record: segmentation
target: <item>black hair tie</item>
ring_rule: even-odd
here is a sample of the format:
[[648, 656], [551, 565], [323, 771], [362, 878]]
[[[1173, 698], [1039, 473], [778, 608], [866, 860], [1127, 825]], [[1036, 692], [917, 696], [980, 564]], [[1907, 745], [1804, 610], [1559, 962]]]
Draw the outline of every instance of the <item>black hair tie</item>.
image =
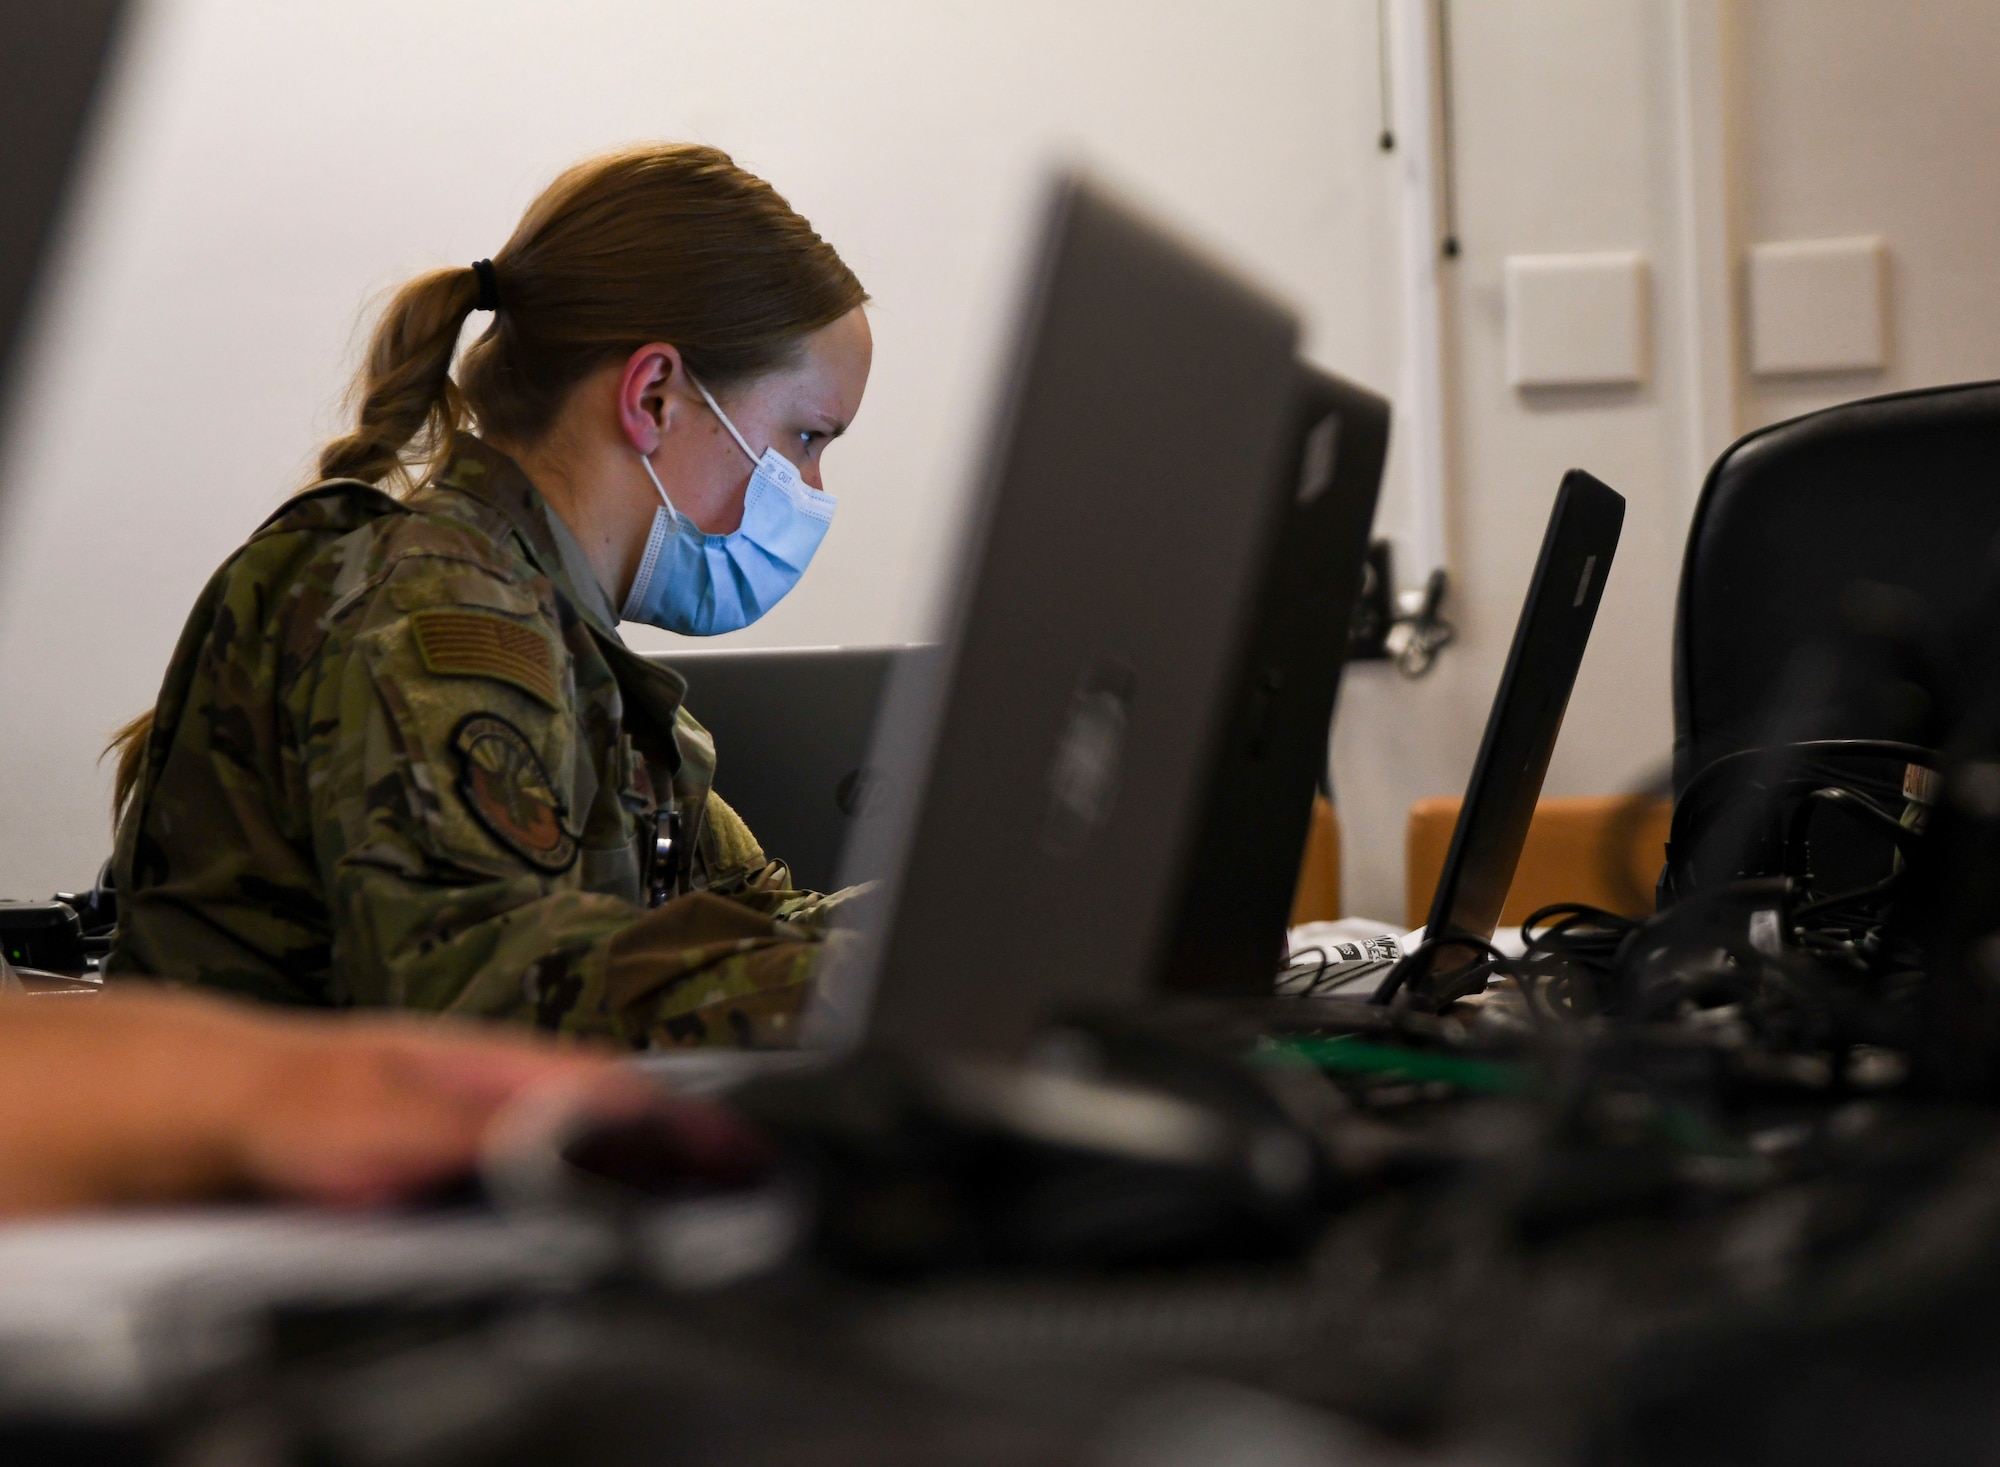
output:
[[489, 258], [474, 261], [471, 267], [477, 278], [479, 293], [474, 307], [476, 311], [497, 312], [500, 303], [496, 275], [493, 263]]

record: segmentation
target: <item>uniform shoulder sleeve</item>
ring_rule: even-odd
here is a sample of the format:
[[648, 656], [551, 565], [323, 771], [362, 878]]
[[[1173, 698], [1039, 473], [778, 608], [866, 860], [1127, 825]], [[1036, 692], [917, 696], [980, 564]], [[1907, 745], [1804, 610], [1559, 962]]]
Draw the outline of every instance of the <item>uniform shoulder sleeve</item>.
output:
[[342, 1001], [535, 1020], [543, 1026], [590, 1029], [604, 941], [640, 915], [631, 901], [584, 885], [589, 836], [580, 816], [597, 792], [598, 765], [585, 755], [571, 663], [557, 617], [529, 579], [513, 580], [450, 554], [397, 557], [336, 620], [313, 681], [305, 755], [313, 790], [314, 841], [333, 926], [333, 966]]
[[[576, 865], [582, 836], [580, 814], [595, 793], [595, 767], [582, 747], [570, 660], [554, 610], [532, 583], [505, 579], [488, 568], [443, 555], [402, 558], [374, 594], [352, 637], [353, 654], [367, 675], [344, 678], [343, 706], [328, 710], [335, 746], [325, 751], [331, 762], [360, 760], [362, 777], [343, 780], [348, 789], [365, 792], [393, 785], [413, 817], [410, 834], [424, 855], [441, 868], [491, 875], [564, 876]], [[372, 740], [360, 735], [375, 700], [387, 715], [382, 738]]]

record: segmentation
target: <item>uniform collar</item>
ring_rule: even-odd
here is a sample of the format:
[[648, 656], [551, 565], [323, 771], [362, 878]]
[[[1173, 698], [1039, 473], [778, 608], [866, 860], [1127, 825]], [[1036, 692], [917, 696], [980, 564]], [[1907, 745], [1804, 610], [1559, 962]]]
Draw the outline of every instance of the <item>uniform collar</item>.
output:
[[628, 727], [644, 751], [683, 781], [690, 771], [713, 770], [713, 745], [704, 731], [680, 714], [687, 686], [679, 674], [630, 650], [618, 635], [616, 616], [573, 534], [512, 458], [469, 434], [460, 435], [449, 463], [433, 482], [434, 491], [456, 491], [505, 519], [535, 566], [577, 610], [590, 629], [630, 707], [644, 716], [644, 724]]
[[460, 434], [449, 462], [433, 482], [437, 488], [458, 491], [498, 512], [512, 526], [532, 560], [604, 638], [620, 643], [616, 615], [573, 533], [511, 457], [470, 434]]

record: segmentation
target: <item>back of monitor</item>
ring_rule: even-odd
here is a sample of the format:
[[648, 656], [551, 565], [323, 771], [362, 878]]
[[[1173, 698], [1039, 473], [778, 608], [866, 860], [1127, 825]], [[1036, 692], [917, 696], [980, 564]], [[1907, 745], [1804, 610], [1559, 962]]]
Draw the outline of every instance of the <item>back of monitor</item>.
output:
[[1387, 448], [1390, 404], [1365, 389], [1302, 365], [1272, 493], [1284, 503], [1282, 524], [1258, 577], [1257, 610], [1231, 675], [1227, 726], [1209, 767], [1205, 806], [1159, 967], [1161, 990], [1176, 994], [1268, 994], [1285, 957], [1286, 932], [1316, 788], [1326, 772], [1331, 721]]

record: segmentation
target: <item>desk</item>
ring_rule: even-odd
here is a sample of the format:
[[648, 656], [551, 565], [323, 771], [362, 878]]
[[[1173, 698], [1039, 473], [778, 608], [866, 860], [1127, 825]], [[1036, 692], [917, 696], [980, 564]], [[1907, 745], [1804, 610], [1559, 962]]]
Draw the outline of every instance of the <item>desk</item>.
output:
[[1345, 1114], [1337, 1137], [1352, 1183], [1308, 1258], [1143, 1274], [962, 1274], [897, 1282], [838, 1277], [805, 1260], [716, 1288], [673, 1283], [648, 1241], [660, 1219], [508, 1215], [478, 1209], [344, 1220], [267, 1209], [0, 1228], [0, 1460], [89, 1425], [188, 1449], [251, 1429], [334, 1467], [459, 1467], [459, 1463], [1628, 1462], [1647, 1466], [1792, 1459], [1730, 1456], [1729, 1447], [1808, 1431], [1824, 1467], [1866, 1460], [1874, 1423], [1920, 1412], [1901, 1436], [1898, 1463], [1956, 1460], [1925, 1445], [1984, 1440], [2000, 1342], [1990, 1324], [2000, 1286], [2000, 1116], [1892, 1104], [1859, 1115], [1849, 1101], [1771, 1106], [1746, 1133], [1752, 1143], [1673, 1151], [1639, 1140], [1550, 1145], [1526, 1102], [1490, 1099], [1432, 1113], [1449, 1123], [1430, 1134], [1454, 1164], [1383, 1168], [1395, 1113]]

